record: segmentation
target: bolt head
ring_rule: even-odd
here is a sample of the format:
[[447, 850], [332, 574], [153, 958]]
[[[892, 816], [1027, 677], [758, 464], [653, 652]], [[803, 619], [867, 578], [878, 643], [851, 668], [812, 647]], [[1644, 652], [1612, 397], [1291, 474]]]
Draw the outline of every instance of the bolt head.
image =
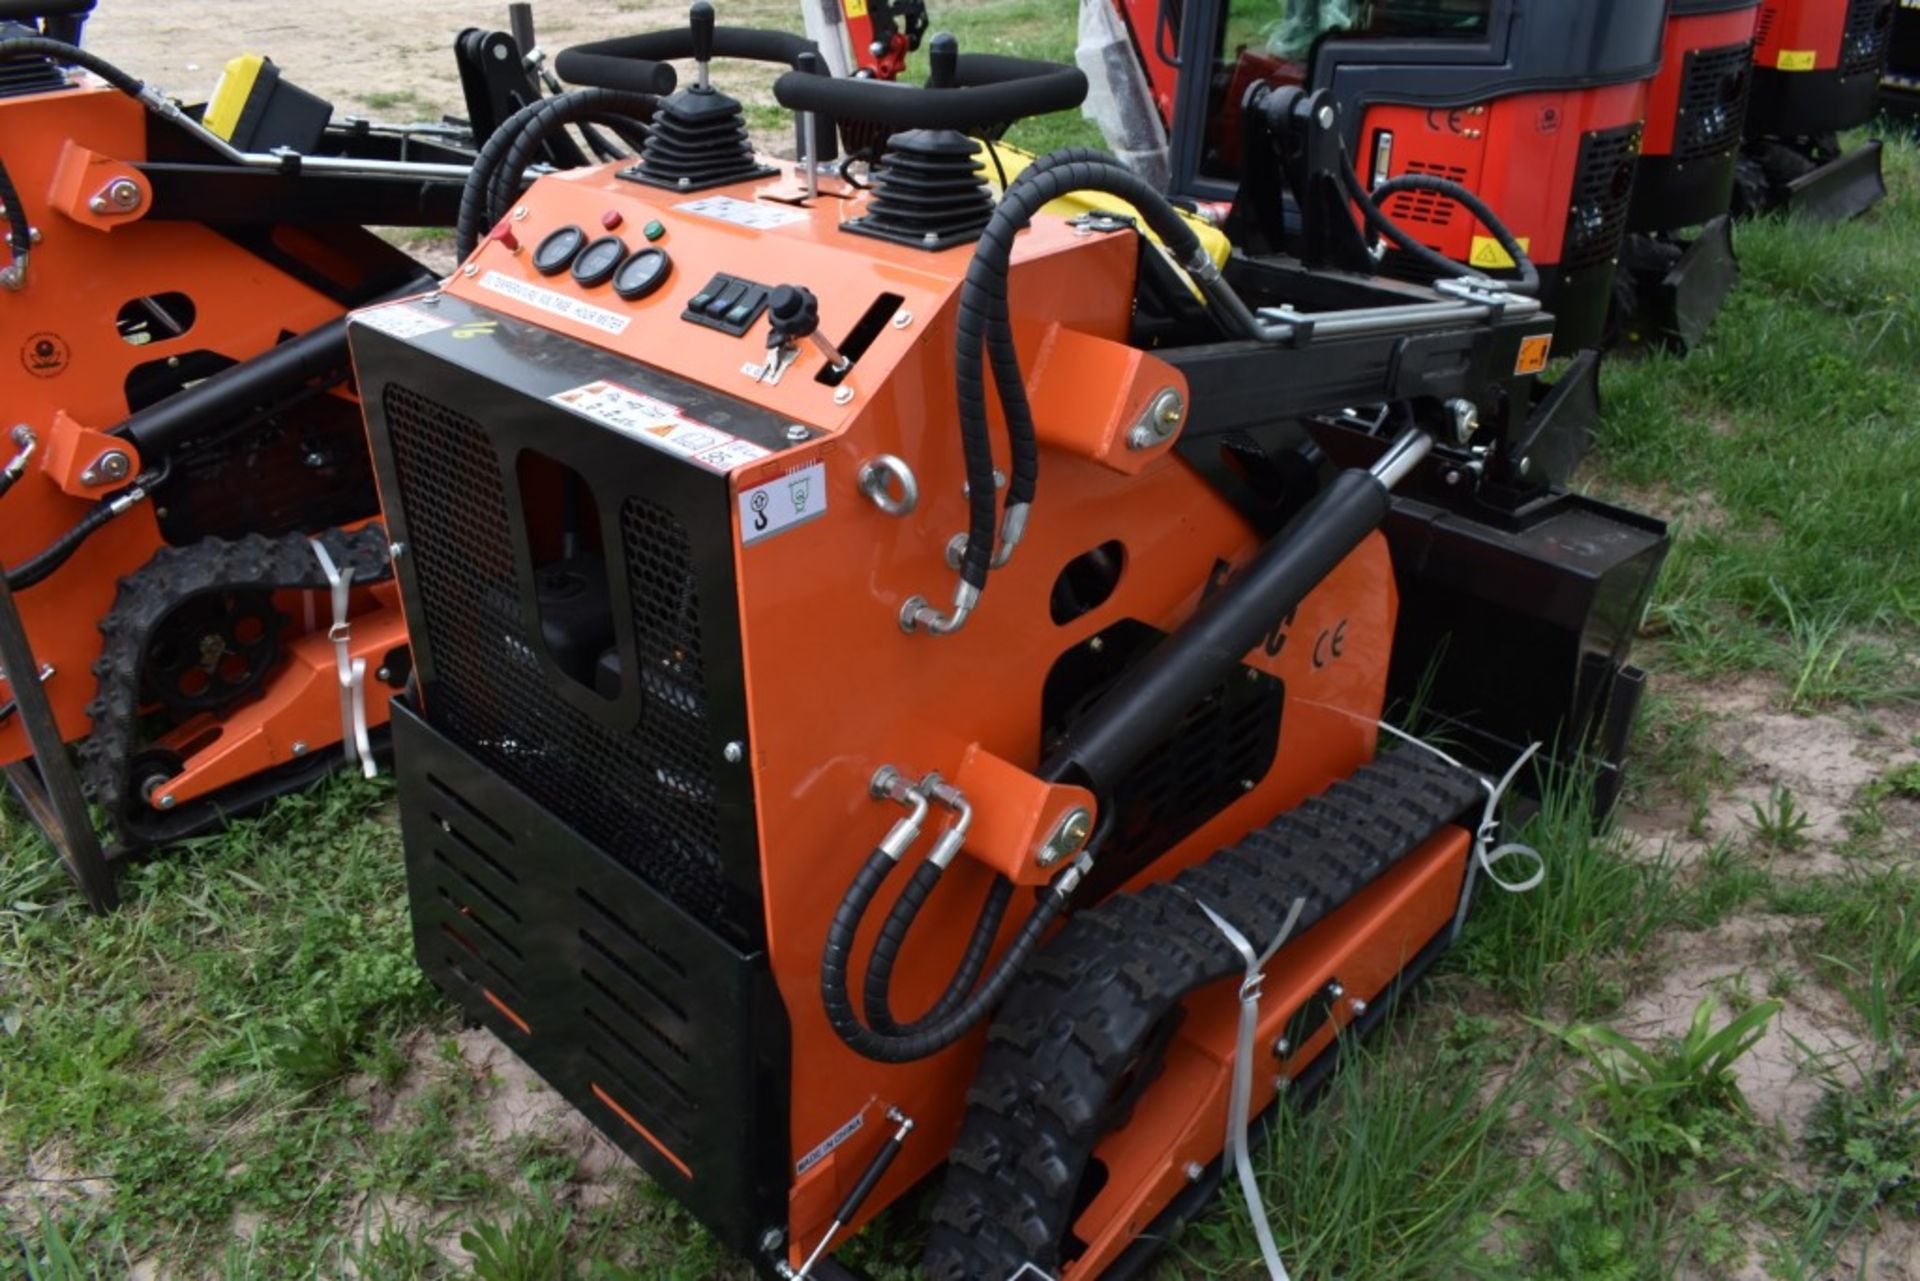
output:
[[833, 400], [835, 404], [843, 406], [852, 402], [855, 396], [853, 388], [843, 385], [834, 392]]
[[1103, 637], [1095, 636], [1088, 641], [1088, 647], [1091, 652], [1096, 653], [1100, 653], [1104, 651], [1105, 647], [1105, 642]]
[[391, 682], [391, 669], [384, 666], [377, 670], [375, 674], [377, 679], [383, 682]]
[[109, 207], [104, 197], [96, 196], [89, 200], [89, 210], [96, 214], [105, 214]]
[[309, 745], [303, 740], [297, 740], [291, 746], [291, 752], [294, 757], [301, 757], [308, 753], [309, 749]]
[[738, 740], [728, 742], [723, 749], [723, 757], [729, 763], [738, 764], [744, 759], [745, 752], [744, 745]]
[[766, 1230], [760, 1239], [760, 1245], [763, 1252], [771, 1254], [780, 1250], [785, 1245], [785, 1234], [781, 1229], [774, 1227]]
[[160, 795], [156, 803], [158, 807], [163, 810], [169, 810], [175, 806], [176, 802], [176, 797], [170, 793]]
[[784, 436], [788, 441], [797, 443], [806, 441], [811, 435], [810, 429], [803, 425], [797, 423], [788, 425], [784, 430]]
[[407, 549], [404, 543], [395, 541], [389, 544], [388, 548], [390, 559], [398, 559], [406, 553]]
[[1050, 867], [1080, 852], [1092, 834], [1092, 814], [1084, 808], [1076, 807], [1062, 816], [1036, 856], [1038, 864], [1043, 867]]
[[1204, 1177], [1205, 1167], [1198, 1162], [1189, 1162], [1185, 1168], [1185, 1173], [1189, 1182], [1197, 1183]]
[[1523, 457], [1517, 462], [1516, 469], [1517, 474], [1523, 477], [1527, 476], [1531, 470], [1531, 459], [1528, 457]]
[[914, 320], [911, 311], [901, 310], [894, 315], [892, 322], [893, 327], [897, 329], [904, 329], [910, 326]]
[[522, 221], [526, 219], [529, 214], [529, 207], [525, 205], [521, 205], [514, 210], [511, 216], [514, 221]]
[[1368, 1004], [1365, 1000], [1358, 998], [1353, 998], [1349, 1003], [1349, 1007], [1352, 1014], [1356, 1017], [1363, 1015], [1368, 1011]]
[[1334, 108], [1330, 105], [1322, 105], [1317, 114], [1317, 121], [1321, 128], [1329, 129], [1333, 127], [1336, 118]]

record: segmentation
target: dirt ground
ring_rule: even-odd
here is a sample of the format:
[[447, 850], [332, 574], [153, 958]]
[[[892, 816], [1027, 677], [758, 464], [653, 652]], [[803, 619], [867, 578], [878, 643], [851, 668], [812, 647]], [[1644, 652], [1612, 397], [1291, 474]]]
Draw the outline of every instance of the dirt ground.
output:
[[[203, 100], [211, 91], [226, 60], [246, 52], [270, 56], [289, 80], [334, 102], [337, 117], [356, 115], [383, 120], [431, 119], [463, 110], [451, 46], [460, 31], [470, 27], [507, 28], [506, 4], [480, 0], [408, 0], [404, 3], [379, 3], [374, 0], [221, 0], [214, 4], [183, 5], [167, 0], [106, 0], [88, 27], [87, 42], [96, 52], [186, 101]], [[685, 21], [686, 4], [654, 0], [549, 1], [535, 6], [536, 32], [549, 56], [572, 44], [661, 29]], [[725, 0], [719, 5], [721, 21], [741, 25], [773, 22], [798, 25], [799, 5], [771, 0]], [[771, 74], [734, 70], [738, 85], [764, 86]]]

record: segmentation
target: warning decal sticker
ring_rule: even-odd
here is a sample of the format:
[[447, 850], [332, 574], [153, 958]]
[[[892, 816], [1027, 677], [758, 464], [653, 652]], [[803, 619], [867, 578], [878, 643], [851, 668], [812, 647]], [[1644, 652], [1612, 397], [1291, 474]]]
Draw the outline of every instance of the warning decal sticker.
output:
[[679, 407], [612, 382], [602, 380], [555, 394], [550, 400], [631, 437], [723, 473], [741, 465], [770, 456], [772, 451], [686, 415]]
[[1528, 336], [1521, 343], [1515, 369], [1516, 375], [1537, 374], [1546, 368], [1552, 348], [1552, 334]]
[[402, 302], [361, 311], [354, 314], [354, 322], [401, 339], [409, 339], [448, 327], [450, 322], [416, 305]]
[[[1469, 261], [1472, 266], [1487, 269], [1510, 269], [1517, 265], [1514, 259], [1497, 240], [1488, 236], [1476, 235], [1472, 237]], [[1518, 237], [1517, 242], [1522, 250], [1531, 252], [1530, 237]]]

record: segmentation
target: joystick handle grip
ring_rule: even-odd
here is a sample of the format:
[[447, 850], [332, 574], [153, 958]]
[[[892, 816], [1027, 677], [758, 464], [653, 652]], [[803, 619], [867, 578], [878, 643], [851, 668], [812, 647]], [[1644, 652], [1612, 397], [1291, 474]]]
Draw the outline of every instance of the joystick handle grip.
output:
[[958, 68], [959, 48], [956, 36], [943, 31], [935, 36], [929, 45], [929, 61], [930, 71], [927, 87], [931, 89], [952, 89], [958, 86]]
[[695, 61], [703, 63], [711, 61], [713, 56], [716, 15], [712, 4], [705, 0], [698, 0], [690, 9], [689, 20], [692, 42], [692, 56]]

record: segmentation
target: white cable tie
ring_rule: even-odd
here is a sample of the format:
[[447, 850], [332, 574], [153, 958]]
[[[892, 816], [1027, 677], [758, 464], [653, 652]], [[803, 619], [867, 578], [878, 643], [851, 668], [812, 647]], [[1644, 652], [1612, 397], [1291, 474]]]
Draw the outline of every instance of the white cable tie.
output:
[[[1546, 865], [1543, 856], [1533, 847], [1518, 841], [1495, 844], [1499, 829], [1498, 811], [1505, 796], [1521, 771], [1542, 748], [1541, 742], [1534, 742], [1517, 758], [1497, 783], [1469, 768], [1439, 748], [1408, 732], [1380, 721], [1378, 727], [1393, 736], [1428, 752], [1451, 766], [1473, 775], [1487, 793], [1487, 800], [1474, 835], [1474, 857], [1470, 863], [1453, 925], [1453, 934], [1457, 936], [1464, 924], [1478, 874], [1482, 872], [1498, 889], [1511, 894], [1529, 893], [1545, 881]], [[1503, 880], [1496, 868], [1513, 856], [1532, 859], [1533, 873], [1521, 880]]]
[[1270, 1281], [1291, 1281], [1273, 1237], [1268, 1214], [1261, 1196], [1249, 1148], [1252, 1072], [1265, 967], [1290, 936], [1304, 909], [1306, 900], [1304, 896], [1295, 898], [1285, 921], [1265, 953], [1257, 955], [1247, 937], [1203, 901], [1193, 900], [1244, 961], [1245, 971], [1238, 995], [1240, 1010], [1226, 1132], [1226, 1149], [1232, 1153], [1236, 1173]]
[[330, 586], [333, 617], [326, 636], [334, 647], [340, 695], [342, 752], [348, 767], [358, 767], [368, 779], [378, 774], [371, 749], [365, 700], [365, 659], [354, 659], [351, 652], [350, 601], [354, 569], [350, 566], [341, 571], [319, 539], [310, 539], [310, 546]]

